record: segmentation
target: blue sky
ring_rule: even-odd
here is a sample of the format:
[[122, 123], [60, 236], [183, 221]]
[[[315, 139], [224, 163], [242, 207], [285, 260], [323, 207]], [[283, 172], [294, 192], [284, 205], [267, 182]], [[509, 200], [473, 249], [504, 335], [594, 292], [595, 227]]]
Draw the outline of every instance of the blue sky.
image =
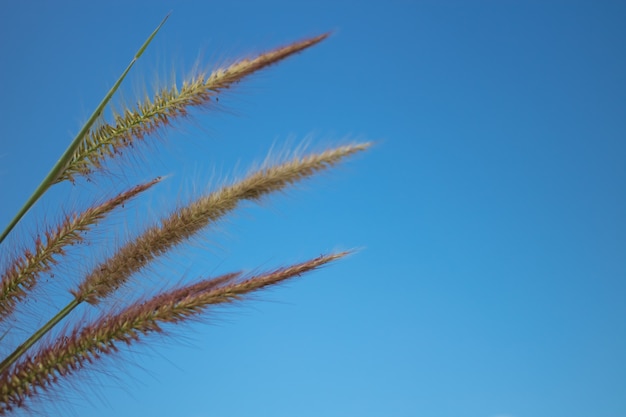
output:
[[[146, 177], [145, 172], [173, 175], [128, 222], [147, 217], [190, 191], [263, 159], [271, 147], [286, 150], [307, 140], [313, 150], [355, 138], [377, 142], [372, 151], [284, 196], [239, 211], [173, 264], [186, 276], [276, 266], [336, 249], [363, 248], [349, 259], [259, 296], [244, 305], [217, 312], [206, 323], [195, 323], [166, 340], [156, 339], [69, 381], [71, 406], [44, 406], [50, 415], [129, 416], [253, 416], [608, 417], [626, 416], [626, 90], [626, 7], [622, 2], [532, 1], [383, 1], [253, 2], [234, 1], [36, 2], [5, 3], [0, 14], [0, 141], [1, 222], [6, 224], [53, 164], [145, 38], [170, 10], [171, 18], [134, 70], [124, 89], [124, 96], [175, 71], [179, 80], [197, 60], [205, 66], [330, 30], [335, 32], [326, 42], [246, 81], [221, 101], [227, 111], [197, 114], [192, 123], [165, 135], [165, 143], [140, 161], [144, 170], [129, 163], [122, 182]], [[60, 192], [53, 193], [25, 218], [20, 230], [27, 230], [68, 201]], [[74, 202], [95, 188], [82, 184], [70, 191]], [[32, 312], [28, 320], [43, 320]]]

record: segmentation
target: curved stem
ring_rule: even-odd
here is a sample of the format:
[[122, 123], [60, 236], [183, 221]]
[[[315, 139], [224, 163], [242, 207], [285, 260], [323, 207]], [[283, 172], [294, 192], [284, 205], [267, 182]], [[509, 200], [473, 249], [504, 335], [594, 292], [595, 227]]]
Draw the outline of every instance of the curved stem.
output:
[[0, 374], [4, 373], [13, 363], [51, 329], [70, 313], [74, 308], [80, 304], [80, 302], [76, 297], [65, 307], [61, 310], [51, 319], [27, 340], [19, 346], [8, 356], [0, 363]]

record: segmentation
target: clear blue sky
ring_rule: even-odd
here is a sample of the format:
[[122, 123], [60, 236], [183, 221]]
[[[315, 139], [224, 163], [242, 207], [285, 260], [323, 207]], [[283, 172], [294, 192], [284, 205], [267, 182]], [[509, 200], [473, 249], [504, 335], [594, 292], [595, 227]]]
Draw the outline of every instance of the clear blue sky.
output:
[[[229, 112], [198, 114], [191, 126], [167, 135], [166, 144], [143, 160], [159, 174], [174, 174], [149, 203], [148, 213], [202, 182], [262, 159], [273, 145], [282, 150], [308, 137], [314, 150], [350, 137], [377, 141], [377, 147], [346, 165], [260, 207], [248, 206], [206, 237], [200, 271], [192, 261], [178, 261], [185, 275], [262, 267], [303, 260], [331, 249], [363, 248], [347, 260], [262, 295], [250, 303], [215, 314], [208, 323], [193, 324], [171, 338], [135, 348], [118, 360], [76, 376], [67, 385], [82, 387], [89, 400], [70, 392], [71, 406], [45, 407], [51, 415], [117, 416], [324, 417], [424, 416], [435, 417], [620, 417], [626, 412], [626, 5], [617, 1], [321, 1], [312, 2], [262, 1], [9, 2], [0, 12], [0, 182], [3, 195], [0, 222], [6, 224], [57, 158], [139, 46], [168, 11], [173, 14], [135, 70], [124, 91], [128, 98], [143, 84], [176, 69], [180, 77], [199, 57], [207, 65], [248, 52], [256, 52], [331, 29], [335, 34], [326, 42], [243, 83], [222, 101]], [[24, 221], [35, 225], [44, 210], [55, 211], [54, 194]]]

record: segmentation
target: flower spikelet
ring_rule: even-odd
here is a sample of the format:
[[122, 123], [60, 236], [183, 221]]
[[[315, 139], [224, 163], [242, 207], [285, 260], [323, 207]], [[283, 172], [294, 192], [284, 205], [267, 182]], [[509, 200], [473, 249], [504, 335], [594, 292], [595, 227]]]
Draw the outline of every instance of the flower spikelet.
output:
[[0, 278], [1, 287], [0, 292], [0, 321], [8, 316], [13, 310], [17, 302], [25, 298], [29, 290], [33, 288], [41, 274], [48, 272], [59, 260], [64, 254], [68, 247], [83, 242], [85, 233], [109, 213], [159, 182], [160, 177], [146, 183], [131, 188], [102, 203], [88, 208], [83, 212], [66, 215], [64, 219], [55, 227], [44, 230], [44, 240], [38, 235], [35, 239], [33, 250], [25, 249], [21, 255], [12, 260]]
[[241, 59], [226, 67], [217, 69], [208, 74], [200, 73], [183, 82], [181, 87], [174, 85], [157, 91], [154, 97], [147, 98], [134, 109], [125, 109], [121, 114], [114, 114], [114, 124], [104, 123], [91, 130], [77, 149], [61, 175], [55, 181], [74, 180], [76, 176], [87, 176], [93, 172], [102, 169], [104, 161], [114, 158], [122, 153], [125, 148], [130, 147], [162, 128], [167, 126], [177, 119], [185, 118], [193, 107], [207, 107], [216, 96], [246, 77], [324, 40], [330, 34], [323, 34], [263, 53], [254, 58]]
[[347, 252], [321, 256], [304, 262], [250, 277], [235, 283], [239, 273], [229, 274], [217, 278], [204, 280], [184, 287], [164, 292], [145, 302], [137, 302], [116, 314], [108, 313], [84, 327], [75, 327], [68, 335], [59, 337], [53, 342], [40, 348], [35, 354], [27, 356], [13, 367], [0, 375], [0, 415], [16, 407], [23, 407], [26, 400], [41, 391], [45, 391], [58, 381], [95, 362], [103, 356], [117, 352], [119, 343], [129, 344], [136, 343], [149, 334], [164, 332], [162, 325], [179, 323], [196, 317], [212, 305], [231, 303], [240, 300], [247, 294], [276, 284], [319, 268], [324, 265], [345, 256]]
[[368, 148], [369, 143], [342, 146], [319, 153], [296, 158], [281, 164], [260, 169], [240, 181], [209, 194], [176, 211], [156, 225], [149, 228], [142, 234], [122, 247], [111, 257], [96, 267], [85, 279], [73, 293], [78, 300], [96, 304], [126, 282], [130, 275], [140, 270], [154, 259], [162, 255], [175, 246], [186, 241], [206, 227], [236, 208], [244, 200], [258, 200], [268, 194], [282, 190], [295, 183], [313, 175], [338, 163], [347, 157]]

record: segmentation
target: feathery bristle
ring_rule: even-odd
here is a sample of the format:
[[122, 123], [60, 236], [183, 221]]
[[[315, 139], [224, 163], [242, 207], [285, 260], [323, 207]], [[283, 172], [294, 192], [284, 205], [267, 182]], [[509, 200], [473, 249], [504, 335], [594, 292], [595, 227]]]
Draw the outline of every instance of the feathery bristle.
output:
[[96, 267], [73, 293], [78, 300], [96, 304], [124, 284], [129, 277], [157, 257], [165, 253], [173, 247], [187, 240], [204, 228], [234, 209], [244, 200], [257, 200], [270, 193], [282, 190], [294, 183], [332, 166], [349, 156], [369, 148], [369, 143], [348, 145], [303, 157], [297, 157], [285, 163], [264, 168], [250, 175], [246, 178], [232, 185], [224, 187], [176, 211], [158, 224], [148, 229], [141, 235], [118, 250], [113, 256]]
[[187, 116], [191, 108], [207, 106], [217, 94], [229, 88], [234, 84], [247, 76], [316, 44], [327, 38], [330, 34], [324, 34], [263, 53], [256, 57], [239, 60], [225, 68], [217, 69], [208, 75], [200, 74], [184, 82], [180, 88], [175, 85], [158, 91], [152, 99], [147, 98], [134, 110], [126, 109], [123, 114], [115, 115], [115, 122], [111, 124], [104, 123], [90, 132], [75, 152], [70, 162], [56, 181], [74, 180], [76, 176], [85, 176], [102, 168], [104, 161], [120, 155], [124, 149], [152, 134], [176, 120]]
[[37, 278], [43, 273], [47, 272], [57, 263], [68, 247], [82, 242], [87, 231], [112, 211], [151, 187], [160, 181], [160, 177], [149, 182], [141, 184], [123, 192], [99, 205], [93, 206], [78, 214], [67, 215], [61, 223], [54, 228], [50, 228], [44, 232], [45, 240], [38, 236], [35, 240], [33, 251], [25, 249], [22, 255], [14, 259], [7, 268], [0, 279], [1, 284], [0, 295], [0, 321], [6, 318], [14, 309], [17, 303], [24, 298], [37, 282]]
[[130, 344], [140, 341], [142, 337], [151, 333], [163, 333], [162, 324], [183, 322], [197, 316], [213, 305], [231, 303], [239, 300], [247, 294], [276, 284], [319, 268], [328, 263], [344, 257], [349, 252], [342, 252], [319, 257], [302, 263], [276, 269], [270, 272], [253, 276], [240, 282], [232, 282], [239, 274], [229, 274], [165, 292], [146, 302], [139, 302], [134, 304], [117, 314], [107, 314], [84, 327], [76, 327], [66, 336], [60, 336], [52, 343], [41, 347], [36, 354], [27, 356], [0, 376], [0, 415], [16, 407], [21, 407], [27, 399], [41, 391], [45, 391], [59, 379], [69, 376], [87, 365], [97, 361], [103, 355], [108, 355], [118, 351], [118, 343]]

